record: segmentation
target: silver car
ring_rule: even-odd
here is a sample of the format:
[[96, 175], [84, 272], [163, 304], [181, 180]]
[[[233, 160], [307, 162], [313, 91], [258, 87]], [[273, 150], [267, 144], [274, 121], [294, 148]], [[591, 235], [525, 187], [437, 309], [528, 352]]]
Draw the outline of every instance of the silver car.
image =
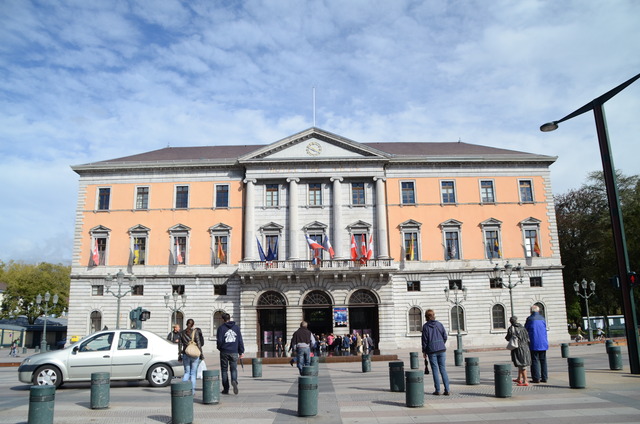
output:
[[18, 369], [20, 382], [36, 385], [54, 385], [58, 387], [65, 382], [80, 382], [91, 381], [91, 374], [97, 372], [109, 372], [111, 380], [148, 380], [152, 387], [160, 387], [169, 385], [173, 377], [181, 377], [184, 373], [182, 362], [178, 362], [178, 346], [148, 331], [131, 329], [122, 329], [118, 330], [106, 330], [95, 333], [61, 350], [46, 352], [33, 355], [25, 359]]

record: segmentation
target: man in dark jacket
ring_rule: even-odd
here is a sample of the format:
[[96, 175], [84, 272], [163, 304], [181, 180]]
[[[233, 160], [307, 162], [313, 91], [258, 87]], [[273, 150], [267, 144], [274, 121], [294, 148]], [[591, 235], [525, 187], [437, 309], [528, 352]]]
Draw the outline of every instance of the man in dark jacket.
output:
[[529, 346], [531, 353], [532, 360], [531, 369], [531, 374], [533, 383], [546, 383], [548, 378], [546, 352], [549, 348], [546, 323], [543, 316], [539, 312], [539, 306], [533, 305], [531, 308], [531, 314], [527, 319], [525, 325], [529, 335], [530, 342]]
[[440, 395], [440, 375], [444, 385], [444, 395], [447, 396], [450, 394], [448, 376], [445, 365], [446, 357], [446, 349], [447, 333], [443, 325], [439, 321], [435, 320], [435, 312], [429, 308], [425, 314], [427, 322], [423, 325], [422, 332], [422, 350], [424, 358], [428, 358], [431, 364], [435, 390], [432, 394], [436, 395]]
[[231, 383], [234, 394], [238, 394], [237, 367], [238, 358], [242, 358], [244, 353], [244, 346], [242, 336], [239, 328], [234, 321], [230, 321], [230, 315], [227, 313], [223, 313], [222, 318], [224, 322], [217, 330], [216, 341], [217, 339], [217, 348], [220, 352], [220, 360], [221, 374], [223, 389], [221, 394], [229, 394], [229, 381], [228, 370], [230, 367], [231, 379]]
[[297, 351], [297, 365], [299, 369], [299, 372], [302, 376], [302, 370], [304, 366], [310, 366], [310, 352], [313, 342], [313, 336], [310, 330], [307, 329], [308, 324], [306, 321], [302, 321], [299, 329], [294, 332], [292, 336], [290, 346]]

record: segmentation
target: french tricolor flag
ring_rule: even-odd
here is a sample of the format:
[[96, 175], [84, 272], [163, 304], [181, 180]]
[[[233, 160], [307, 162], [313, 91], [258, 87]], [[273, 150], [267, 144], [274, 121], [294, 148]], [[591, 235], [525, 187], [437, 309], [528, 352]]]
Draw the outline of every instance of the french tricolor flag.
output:
[[324, 249], [328, 251], [330, 255], [330, 258], [333, 258], [335, 254], [332, 246], [329, 240], [327, 235], [325, 233], [323, 240], [323, 245]]
[[310, 248], [315, 250], [316, 249], [323, 249], [323, 246], [309, 237], [310, 236], [306, 235], [305, 234], [306, 240]]

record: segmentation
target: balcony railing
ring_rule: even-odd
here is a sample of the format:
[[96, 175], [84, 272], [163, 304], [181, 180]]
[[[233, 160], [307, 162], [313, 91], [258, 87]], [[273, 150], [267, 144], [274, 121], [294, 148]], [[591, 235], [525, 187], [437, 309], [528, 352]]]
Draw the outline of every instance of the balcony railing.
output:
[[261, 271], [287, 272], [296, 271], [311, 271], [328, 270], [334, 271], [381, 270], [383, 269], [388, 270], [396, 269], [398, 265], [394, 265], [393, 259], [372, 259], [363, 263], [356, 261], [338, 259], [340, 260], [322, 260], [317, 264], [313, 264], [311, 260], [295, 260], [273, 261], [245, 261], [238, 264], [238, 272]]

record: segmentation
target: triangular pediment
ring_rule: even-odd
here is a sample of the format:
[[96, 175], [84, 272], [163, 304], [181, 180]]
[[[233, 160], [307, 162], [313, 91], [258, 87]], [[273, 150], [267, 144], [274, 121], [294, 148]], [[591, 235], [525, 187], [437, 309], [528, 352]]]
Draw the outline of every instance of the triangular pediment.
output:
[[410, 220], [405, 221], [399, 225], [400, 228], [404, 228], [411, 227], [420, 228], [422, 224], [422, 223], [419, 222], [412, 219], [408, 219]]
[[173, 226], [168, 229], [169, 232], [187, 232], [191, 230], [191, 228], [185, 225], [181, 224], [176, 224], [178, 225]]
[[454, 219], [450, 219], [446, 221], [441, 223], [440, 226], [441, 227], [461, 227], [462, 224], [463, 223], [459, 221]]
[[284, 227], [281, 225], [274, 222], [271, 222], [259, 228], [262, 231], [276, 231], [280, 232]]
[[348, 231], [357, 230], [367, 230], [372, 227], [371, 224], [365, 222], [361, 220], [359, 220], [347, 226]]
[[146, 233], [150, 232], [150, 228], [147, 227], [140, 224], [139, 224], [130, 228], [128, 231], [130, 234], [133, 233]]
[[111, 231], [112, 230], [102, 225], [98, 225], [98, 226], [92, 228], [88, 231], [92, 234], [97, 233], [107, 233]]
[[288, 160], [299, 161], [317, 161], [343, 159], [378, 160], [387, 160], [388, 154], [371, 147], [325, 131], [317, 128], [312, 128], [273, 143], [239, 158], [239, 163], [256, 162], [263, 162]]
[[540, 225], [542, 221], [533, 217], [530, 217], [520, 222], [520, 226], [538, 226]]
[[501, 226], [502, 223], [503, 222], [494, 218], [490, 218], [486, 220], [481, 222], [480, 225], [483, 226]]
[[222, 223], [218, 223], [218, 224], [211, 226], [209, 229], [210, 232], [217, 231], [223, 231], [228, 232], [232, 230], [232, 227], [226, 224]]
[[303, 229], [304, 231], [313, 230], [325, 230], [327, 227], [327, 225], [322, 223], [318, 221], [314, 221], [304, 226]]

